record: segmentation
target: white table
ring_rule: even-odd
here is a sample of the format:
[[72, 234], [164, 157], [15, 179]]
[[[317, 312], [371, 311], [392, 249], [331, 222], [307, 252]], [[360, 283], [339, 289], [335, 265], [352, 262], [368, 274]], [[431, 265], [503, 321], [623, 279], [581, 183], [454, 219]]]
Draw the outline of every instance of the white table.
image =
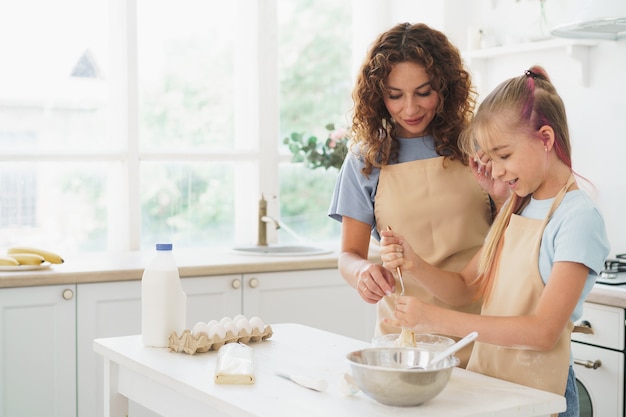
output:
[[[171, 352], [166, 348], [143, 347], [140, 336], [130, 336], [94, 340], [94, 350], [104, 357], [105, 416], [122, 417], [127, 416], [129, 399], [163, 416], [258, 416], [285, 417], [302, 416], [388, 416], [392, 411], [394, 416], [412, 416], [447, 417], [479, 416], [508, 417], [544, 416], [565, 410], [565, 397], [492, 378], [458, 368], [454, 369], [449, 384], [437, 397], [417, 407], [404, 408], [381, 405], [360, 392], [353, 396], [342, 395], [339, 383], [341, 375], [350, 369], [345, 358], [347, 353], [369, 346], [366, 342], [296, 324], [276, 324], [272, 326], [274, 334], [269, 340], [249, 345], [254, 348], [256, 382], [252, 385], [223, 385], [213, 383], [217, 353], [213, 351], [192, 355]], [[275, 375], [276, 370], [305, 374], [326, 379], [330, 385], [324, 393], [310, 390]]]

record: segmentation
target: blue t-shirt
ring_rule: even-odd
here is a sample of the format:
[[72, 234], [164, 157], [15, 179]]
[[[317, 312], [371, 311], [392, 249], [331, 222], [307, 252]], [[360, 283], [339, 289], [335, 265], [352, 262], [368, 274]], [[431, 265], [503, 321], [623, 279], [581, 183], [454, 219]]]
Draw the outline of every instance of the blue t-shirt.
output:
[[[593, 287], [598, 273], [602, 270], [604, 262], [609, 253], [609, 245], [604, 222], [602, 215], [585, 192], [581, 190], [574, 190], [567, 193], [562, 201], [553, 214], [543, 233], [539, 256], [539, 270], [544, 283], [548, 282], [554, 262], [563, 261], [581, 263], [589, 268], [589, 273], [584, 289], [571, 317], [572, 322], [579, 320], [582, 315], [583, 302]], [[545, 219], [555, 198], [541, 200], [532, 199], [522, 212], [521, 216], [535, 219]]]
[[[341, 221], [343, 215], [371, 225], [372, 236], [380, 240], [376, 227], [376, 222], [374, 212], [374, 201], [378, 184], [380, 169], [374, 168], [367, 178], [362, 172], [364, 162], [357, 145], [354, 149], [348, 153], [340, 170], [332, 197], [328, 215], [337, 221]], [[428, 136], [413, 138], [399, 138], [399, 150], [398, 163], [410, 162], [412, 161], [439, 157], [435, 149], [433, 136]]]

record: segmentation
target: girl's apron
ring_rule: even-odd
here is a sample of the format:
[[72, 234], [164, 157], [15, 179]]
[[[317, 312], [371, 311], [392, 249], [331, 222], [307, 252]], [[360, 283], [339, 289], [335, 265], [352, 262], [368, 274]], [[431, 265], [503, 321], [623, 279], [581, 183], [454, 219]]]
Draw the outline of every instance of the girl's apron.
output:
[[[495, 270], [492, 292], [483, 305], [482, 314], [492, 316], [517, 316], [530, 314], [534, 311], [545, 286], [540, 274], [538, 266], [539, 249], [545, 227], [569, 188], [574, 182], [574, 178], [570, 177], [566, 185], [557, 195], [546, 218], [542, 220], [532, 219], [513, 214], [505, 231]], [[549, 351], [540, 351], [510, 348], [476, 342], [467, 369], [501, 379], [559, 394], [564, 396], [570, 363], [570, 340], [573, 327], [571, 320], [561, 334], [554, 348]]]
[[[458, 161], [440, 157], [384, 166], [381, 170], [375, 198], [375, 214], [378, 231], [384, 230], [389, 226], [395, 231], [404, 236], [418, 255], [430, 263], [446, 270], [459, 271], [482, 246], [491, 222], [491, 210], [488, 194], [483, 191], [473, 176], [469, 167]], [[479, 301], [463, 308], [454, 308], [438, 300], [413, 280], [405, 280], [405, 294], [417, 297], [424, 301], [448, 308], [478, 314], [480, 310]], [[393, 318], [395, 302], [393, 297], [384, 297], [377, 305], [378, 314], [376, 334], [399, 333], [399, 329], [391, 327], [381, 321], [385, 318]], [[466, 364], [471, 350], [469, 346], [457, 354], [463, 368]], [[401, 286], [396, 281], [396, 287], [398, 294]]]

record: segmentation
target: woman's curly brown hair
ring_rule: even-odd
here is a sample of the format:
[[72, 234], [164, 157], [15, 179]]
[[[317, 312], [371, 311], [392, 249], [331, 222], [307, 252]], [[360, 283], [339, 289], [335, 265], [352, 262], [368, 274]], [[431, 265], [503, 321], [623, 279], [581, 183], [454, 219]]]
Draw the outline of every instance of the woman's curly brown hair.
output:
[[369, 175], [373, 168], [397, 161], [399, 143], [395, 136], [395, 125], [384, 103], [385, 85], [388, 76], [395, 65], [404, 62], [413, 62], [423, 66], [430, 77], [431, 86], [439, 97], [439, 104], [434, 118], [428, 127], [434, 139], [436, 150], [439, 155], [466, 162], [466, 158], [457, 143], [459, 135], [469, 121], [476, 103], [476, 94], [471, 82], [471, 76], [464, 68], [459, 50], [452, 44], [444, 34], [424, 24], [403, 23], [395, 26], [378, 37], [371, 48], [359, 72], [353, 93], [354, 109], [352, 128], [355, 141], [361, 143], [361, 149], [365, 161], [364, 174]]

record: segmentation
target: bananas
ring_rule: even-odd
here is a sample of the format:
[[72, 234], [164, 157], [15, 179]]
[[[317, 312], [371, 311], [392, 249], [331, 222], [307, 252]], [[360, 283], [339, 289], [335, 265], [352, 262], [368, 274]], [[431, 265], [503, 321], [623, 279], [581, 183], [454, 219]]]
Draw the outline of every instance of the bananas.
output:
[[[37, 259], [44, 259], [39, 262], [40, 264], [46, 261], [52, 264], [61, 264], [64, 262], [63, 258], [59, 255], [53, 252], [37, 248], [29, 247], [13, 247], [9, 248], [7, 252], [9, 257], [13, 257], [17, 259], [18, 256], [26, 262], [35, 262], [33, 263], [21, 263], [23, 264], [36, 265]], [[18, 263], [19, 265], [19, 258]]]
[[31, 253], [13, 253], [7, 256], [14, 258], [17, 261], [19, 265], [41, 265], [46, 260], [42, 256], [37, 254]]
[[14, 258], [10, 256], [6, 255], [0, 255], [0, 266], [19, 266], [19, 262]]

